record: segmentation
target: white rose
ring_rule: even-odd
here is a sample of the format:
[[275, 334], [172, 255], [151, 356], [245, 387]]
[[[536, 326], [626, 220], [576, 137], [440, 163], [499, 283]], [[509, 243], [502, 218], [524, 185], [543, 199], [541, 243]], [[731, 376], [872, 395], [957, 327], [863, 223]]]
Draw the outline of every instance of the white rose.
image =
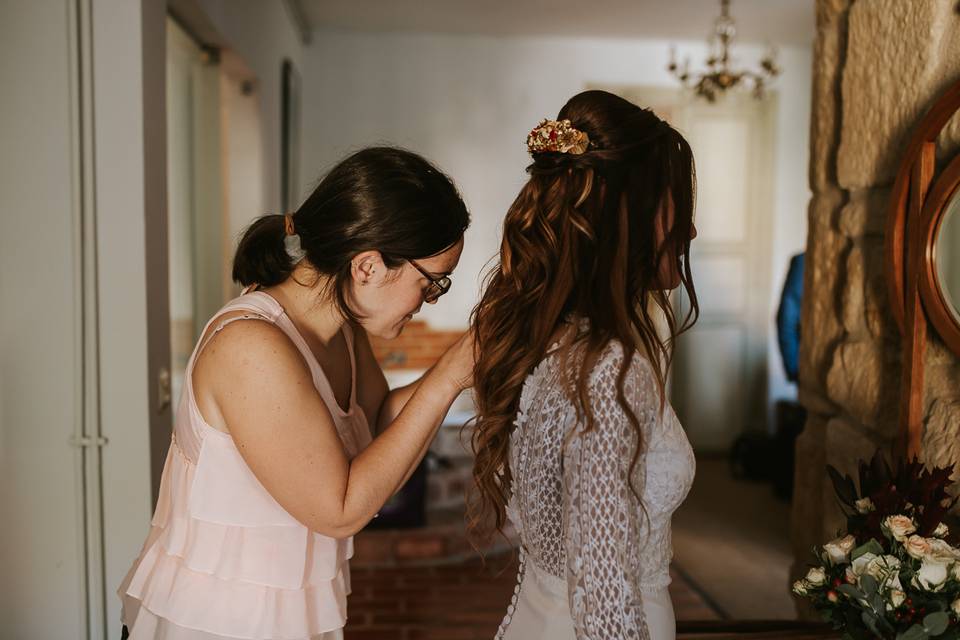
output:
[[926, 538], [916, 535], [912, 535], [904, 541], [903, 545], [907, 554], [913, 558], [918, 559], [922, 559], [930, 553], [931, 547]]
[[939, 538], [942, 538], [948, 535], [949, 529], [947, 525], [941, 522], [934, 530], [932, 535]]
[[799, 580], [795, 582], [794, 581], [792, 590], [796, 595], [800, 596], [804, 596], [808, 595], [808, 591], [807, 586], [804, 580]]
[[951, 569], [951, 575], [955, 580], [960, 581], [960, 563], [955, 563]]
[[859, 514], [866, 514], [876, 510], [876, 508], [869, 496], [855, 501], [855, 507]]
[[950, 606], [951, 610], [958, 616], [960, 616], [960, 598], [959, 598], [955, 600], [950, 604]]
[[805, 578], [805, 580], [808, 585], [816, 587], [824, 585], [826, 582], [826, 574], [824, 569], [820, 567], [813, 567], [808, 572]]
[[919, 586], [928, 591], [937, 591], [941, 589], [947, 578], [948, 572], [948, 564], [928, 559], [923, 559], [920, 569], [916, 573], [915, 579], [919, 584]]
[[876, 557], [869, 562], [865, 569], [865, 573], [873, 577], [882, 585], [889, 582], [896, 588], [900, 588], [898, 572], [900, 567], [900, 561], [897, 557], [890, 555]]
[[905, 601], [906, 595], [903, 591], [897, 589], [893, 589], [888, 593], [890, 602], [893, 608], [897, 608]]
[[945, 541], [935, 538], [927, 538], [927, 542], [929, 546], [929, 550], [927, 556], [933, 560], [940, 562], [947, 563], [960, 559], [960, 552]]
[[856, 541], [853, 535], [847, 535], [847, 536], [833, 540], [825, 544], [823, 547], [832, 565], [836, 565], [848, 562], [850, 553], [856, 545]]
[[863, 575], [869, 563], [878, 557], [874, 553], [867, 552], [852, 561], [852, 568], [854, 575], [858, 577]]
[[894, 539], [901, 542], [910, 534], [915, 532], [916, 528], [912, 519], [904, 515], [894, 515], [884, 519], [883, 524], [890, 532]]

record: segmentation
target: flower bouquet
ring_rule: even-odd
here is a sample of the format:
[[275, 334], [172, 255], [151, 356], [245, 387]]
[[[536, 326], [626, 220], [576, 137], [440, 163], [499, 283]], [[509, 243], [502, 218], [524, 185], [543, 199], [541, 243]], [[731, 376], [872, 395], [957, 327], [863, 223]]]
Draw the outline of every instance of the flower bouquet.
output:
[[918, 640], [929, 638], [960, 640], [960, 553], [955, 535], [960, 529], [944, 522], [957, 500], [947, 493], [953, 467], [926, 469], [919, 461], [900, 462], [894, 473], [878, 451], [869, 464], [861, 461], [859, 465], [859, 494], [852, 478], [843, 476], [832, 467], [827, 468], [842, 509], [847, 519], [847, 533], [814, 550], [815, 562], [804, 578], [794, 583], [793, 593], [810, 600], [813, 606], [849, 640], [877, 638], [893, 640]]

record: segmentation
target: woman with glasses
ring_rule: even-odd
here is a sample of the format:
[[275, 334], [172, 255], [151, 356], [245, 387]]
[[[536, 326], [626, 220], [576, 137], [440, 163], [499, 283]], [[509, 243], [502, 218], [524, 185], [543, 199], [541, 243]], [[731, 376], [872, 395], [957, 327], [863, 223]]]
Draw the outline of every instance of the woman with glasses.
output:
[[465, 335], [418, 382], [390, 392], [366, 336], [396, 337], [424, 303], [434, 303], [450, 288], [450, 275], [459, 261], [470, 215], [451, 181], [422, 157], [393, 148], [368, 148], [349, 157], [333, 168], [294, 214], [264, 216], [250, 225], [239, 244], [233, 264], [233, 278], [245, 287], [243, 295], [228, 303], [207, 325], [190, 360], [150, 532], [140, 554], [120, 588], [125, 636], [135, 640], [340, 639], [346, 618], [352, 538], [413, 473], [455, 397], [471, 382], [473, 341]]

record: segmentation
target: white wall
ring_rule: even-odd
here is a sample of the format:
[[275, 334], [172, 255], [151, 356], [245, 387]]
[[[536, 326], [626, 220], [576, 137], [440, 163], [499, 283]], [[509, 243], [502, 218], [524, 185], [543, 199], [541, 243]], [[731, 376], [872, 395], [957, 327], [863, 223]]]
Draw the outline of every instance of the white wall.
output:
[[771, 329], [768, 356], [769, 373], [768, 382], [768, 397], [772, 399], [783, 398], [796, 398], [796, 385], [787, 381], [776, 340], [775, 315], [791, 256], [805, 250], [807, 235], [807, 204], [811, 196], [808, 180], [809, 170], [809, 138], [812, 92], [812, 49], [784, 48], [781, 52], [781, 62], [784, 68], [777, 118], [777, 137], [775, 152], [774, 216], [771, 267]]
[[[82, 420], [83, 397], [79, 385], [82, 373], [79, 296], [74, 295], [78, 258], [76, 235], [79, 203], [73, 188], [77, 167], [72, 135], [76, 102], [71, 94], [71, 78], [76, 59], [66, 36], [70, 28], [67, 3], [19, 0], [0, 7], [0, 79], [5, 87], [22, 88], [5, 92], [0, 102], [0, 267], [0, 457], [0, 568], [3, 584], [0, 600], [0, 638], [81, 638], [86, 612], [80, 590], [83, 579], [83, 519], [80, 454], [69, 442]], [[50, 604], [55, 603], [56, 615], [51, 617]], [[23, 64], [28, 51], [30, 65]]]
[[[589, 86], [677, 86], [666, 70], [670, 42], [655, 40], [638, 41], [534, 37], [505, 38], [427, 34], [377, 34], [349, 32], [319, 32], [305, 53], [302, 185], [314, 184], [321, 173], [350, 151], [374, 143], [398, 144], [424, 154], [452, 176], [459, 185], [474, 218], [462, 262], [455, 275], [456, 285], [438, 306], [423, 309], [423, 317], [437, 326], [464, 326], [479, 290], [477, 280], [484, 263], [497, 251], [499, 229], [504, 213], [524, 181], [528, 158], [524, 144], [527, 132], [542, 118], [554, 116], [567, 98]], [[774, 225], [773, 280], [779, 282], [789, 254], [804, 247], [806, 234], [807, 161], [811, 52], [809, 48], [782, 47], [779, 59], [784, 74], [775, 84], [778, 100]], [[681, 45], [679, 56], [690, 55], [694, 66], [702, 59], [704, 46], [692, 41]], [[753, 63], [763, 49], [745, 45], [736, 50], [745, 62]]]

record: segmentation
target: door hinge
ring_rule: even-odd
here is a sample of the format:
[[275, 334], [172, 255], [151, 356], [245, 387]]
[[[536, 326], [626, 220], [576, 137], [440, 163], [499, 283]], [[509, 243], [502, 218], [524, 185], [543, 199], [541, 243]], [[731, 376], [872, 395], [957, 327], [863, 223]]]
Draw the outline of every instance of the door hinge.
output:
[[171, 405], [172, 395], [172, 383], [170, 371], [167, 367], [162, 367], [158, 370], [157, 379], [157, 405], [156, 414], [162, 414]]

